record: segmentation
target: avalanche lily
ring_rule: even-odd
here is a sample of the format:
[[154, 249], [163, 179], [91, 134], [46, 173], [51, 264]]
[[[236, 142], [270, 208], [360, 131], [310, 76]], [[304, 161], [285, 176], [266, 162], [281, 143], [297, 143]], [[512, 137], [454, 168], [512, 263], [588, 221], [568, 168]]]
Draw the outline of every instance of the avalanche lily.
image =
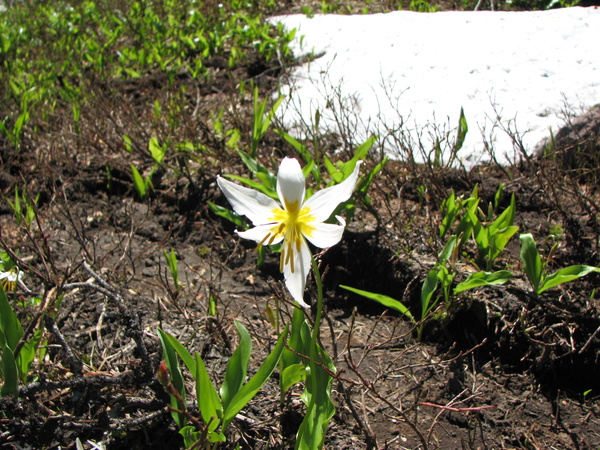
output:
[[305, 200], [305, 178], [299, 163], [296, 159], [286, 157], [281, 162], [277, 176], [277, 192], [282, 205], [261, 192], [238, 185], [218, 176], [217, 183], [237, 214], [246, 216], [255, 227], [243, 232], [235, 231], [239, 236], [257, 242], [259, 246], [264, 244], [271, 245], [283, 242], [281, 251], [280, 270], [284, 275], [286, 285], [294, 300], [305, 309], [310, 306], [302, 300], [307, 276], [310, 269], [312, 256], [306, 240], [319, 248], [328, 248], [338, 243], [341, 239], [346, 224], [343, 218], [336, 216], [339, 224], [325, 223], [337, 207], [351, 197], [358, 179], [360, 163], [359, 161], [351, 175], [341, 183], [322, 190]]
[[18, 282], [21, 278], [21, 272], [17, 269], [12, 269], [5, 272], [0, 272], [0, 285], [6, 293], [15, 290], [16, 286]]

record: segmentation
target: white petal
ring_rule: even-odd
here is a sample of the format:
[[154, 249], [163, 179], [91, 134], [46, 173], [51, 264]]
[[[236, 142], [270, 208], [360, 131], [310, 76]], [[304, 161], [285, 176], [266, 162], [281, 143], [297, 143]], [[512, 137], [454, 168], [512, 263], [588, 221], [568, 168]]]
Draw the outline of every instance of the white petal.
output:
[[17, 282], [21, 277], [20, 278], [20, 273], [19, 271], [9, 270], [11, 271], [4, 272], [0, 272], [0, 279], [5, 279], [9, 282]]
[[269, 245], [277, 244], [281, 242], [283, 238], [282, 234], [276, 238], [271, 239], [270, 235], [276, 225], [272, 223], [268, 224], [263, 224], [242, 232], [236, 231], [237, 234], [242, 238], [252, 240], [258, 243]]
[[[293, 263], [289, 261], [286, 263], [284, 262], [283, 270], [286, 286], [293, 298], [301, 307], [306, 308], [311, 307], [303, 300], [307, 276], [311, 266], [311, 254], [306, 241], [302, 238], [299, 253], [293, 244], [292, 257]], [[286, 262], [287, 258], [288, 245], [285, 242], [282, 253], [282, 257]], [[294, 270], [292, 272], [292, 265]]]
[[312, 214], [317, 222], [322, 222], [328, 219], [340, 203], [347, 201], [351, 197], [356, 185], [359, 176], [361, 161], [359, 161], [351, 175], [343, 182], [317, 192], [304, 203], [304, 206], [310, 208], [310, 214]]
[[299, 209], [304, 200], [305, 192], [305, 178], [299, 163], [296, 159], [287, 157], [282, 160], [279, 168], [277, 178], [277, 190], [280, 200], [286, 209], [296, 201], [296, 207]]
[[310, 234], [305, 236], [314, 246], [321, 248], [328, 248], [334, 246], [341, 240], [346, 223], [341, 217], [337, 216], [335, 217], [340, 221], [340, 225], [325, 223], [310, 223], [311, 227], [315, 227], [311, 230]]
[[217, 175], [217, 182], [224, 194], [236, 213], [240, 215], [244, 215], [250, 219], [254, 225], [259, 225], [268, 223], [274, 209], [279, 208], [279, 205], [272, 199], [261, 192], [238, 185]]

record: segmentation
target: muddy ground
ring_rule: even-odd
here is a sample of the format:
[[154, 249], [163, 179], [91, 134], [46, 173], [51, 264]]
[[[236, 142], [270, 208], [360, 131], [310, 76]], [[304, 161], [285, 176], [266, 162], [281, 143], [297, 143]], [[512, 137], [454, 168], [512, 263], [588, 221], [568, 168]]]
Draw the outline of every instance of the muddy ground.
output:
[[[189, 86], [181, 114], [194, 111], [193, 119], [179, 130], [214, 150], [198, 158], [168, 157], [163, 168], [153, 175], [153, 191], [142, 201], [134, 190], [130, 163], [149, 170], [152, 162], [145, 150], [144, 124], [150, 124], [153, 100], [170, 96], [167, 81], [153, 75], [108, 86], [92, 85], [98, 107], [87, 110], [75, 131], [66, 111], [30, 126], [20, 152], [9, 152], [4, 140], [0, 184], [5, 199], [12, 199], [15, 186], [26, 186], [32, 199], [38, 194], [37, 216], [30, 226], [18, 225], [13, 210], [5, 200], [0, 210], [1, 242], [25, 274], [24, 285], [8, 295], [28, 335], [41, 328], [47, 341], [46, 358], [33, 364], [30, 382], [21, 386], [19, 396], [0, 398], [0, 445], [4, 448], [75, 448], [76, 439], [100, 443], [111, 449], [149, 449], [182, 448], [182, 442], [167, 407], [169, 397], [155, 377], [162, 355], [157, 333], [159, 327], [176, 336], [191, 351], [199, 351], [218, 386], [237, 339], [232, 320], [240, 320], [252, 334], [254, 347], [250, 372], [254, 372], [275, 343], [276, 334], [265, 312], [279, 304], [283, 320], [289, 320], [293, 304], [279, 274], [278, 255], [267, 252], [266, 262], [258, 268], [256, 247], [234, 235], [235, 226], [211, 212], [207, 202], [228, 206], [215, 183], [217, 173], [248, 174], [238, 155], [209, 133], [205, 117], [220, 104], [237, 105], [230, 117], [241, 127], [250, 120], [251, 96], [235, 97], [239, 78], [256, 78], [265, 94], [274, 86], [273, 70], [251, 61], [236, 72], [213, 77], [210, 87], [185, 78], [176, 82]], [[494, 266], [517, 274], [507, 285], [480, 288], [461, 294], [443, 319], [427, 321], [422, 339], [418, 341], [414, 325], [400, 314], [338, 288], [342, 284], [402, 299], [418, 316], [421, 284], [444, 244], [437, 232], [441, 220], [439, 206], [451, 190], [466, 197], [478, 183], [483, 206], [492, 201], [500, 183], [505, 184], [499, 208], [506, 208], [513, 193], [516, 198], [515, 224], [534, 235], [544, 256], [553, 242], [560, 244], [548, 266], [553, 271], [571, 264], [600, 265], [598, 227], [600, 214], [595, 153], [579, 159], [589, 164], [563, 165], [560, 157], [528, 160], [510, 167], [481, 166], [468, 171], [389, 162], [369, 189], [370, 205], [360, 198], [341, 243], [319, 255], [325, 287], [326, 318], [321, 338], [339, 371], [333, 392], [337, 410], [328, 430], [326, 448], [528, 448], [600, 448], [599, 300], [594, 296], [600, 277], [594, 274], [534, 296], [521, 269], [517, 235]], [[225, 448], [290, 449], [304, 410], [297, 390], [280, 406], [277, 372], [231, 426]], [[299, 156], [277, 134], [266, 134], [258, 159], [274, 172], [282, 156]], [[143, 150], [127, 152], [120, 137], [128, 119], [135, 115], [138, 127], [128, 133]], [[178, 258], [180, 286], [175, 287], [162, 252], [174, 249]], [[322, 137], [332, 158], [346, 159], [350, 152], [333, 153], [340, 145], [337, 136]], [[473, 247], [468, 247], [460, 265], [460, 278], [472, 271]], [[373, 167], [381, 158], [375, 149], [364, 166]], [[208, 316], [209, 297], [217, 303], [217, 317]], [[315, 299], [314, 279], [309, 280], [306, 299]]]

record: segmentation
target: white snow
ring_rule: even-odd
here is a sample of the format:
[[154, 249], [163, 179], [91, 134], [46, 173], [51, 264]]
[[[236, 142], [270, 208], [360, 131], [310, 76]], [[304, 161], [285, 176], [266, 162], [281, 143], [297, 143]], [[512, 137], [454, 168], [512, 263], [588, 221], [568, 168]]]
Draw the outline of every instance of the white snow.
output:
[[[526, 12], [454, 12], [420, 13], [404, 11], [370, 15], [318, 15], [312, 18], [301, 15], [280, 16], [272, 19], [298, 31], [292, 46], [295, 56], [313, 53], [321, 56], [293, 71], [293, 81], [284, 92], [289, 102], [281, 111], [282, 118], [287, 127], [302, 132], [294, 125], [302, 121], [311, 123], [317, 108], [321, 114], [321, 127], [328, 130], [353, 133], [353, 140], [359, 143], [371, 134], [387, 135], [385, 130], [402, 125], [401, 130], [415, 142], [429, 142], [427, 136], [435, 128], [450, 131], [458, 125], [460, 109], [463, 108], [470, 129], [460, 157], [467, 166], [488, 158], [484, 151], [484, 141], [493, 142], [495, 156], [502, 162], [514, 161], [515, 151], [508, 135], [495, 126], [497, 113], [501, 116], [500, 123], [518, 130], [527, 151], [531, 153], [540, 140], [549, 135], [549, 128], [555, 131], [564, 123], [565, 108], [578, 112], [600, 102], [600, 8], [576, 7], [546, 11]], [[356, 114], [357, 125], [341, 129], [333, 117], [340, 115], [339, 100], [340, 95], [347, 110]], [[406, 156], [388, 139], [385, 144], [388, 152], [399, 159]], [[422, 160], [417, 151], [414, 158]]]

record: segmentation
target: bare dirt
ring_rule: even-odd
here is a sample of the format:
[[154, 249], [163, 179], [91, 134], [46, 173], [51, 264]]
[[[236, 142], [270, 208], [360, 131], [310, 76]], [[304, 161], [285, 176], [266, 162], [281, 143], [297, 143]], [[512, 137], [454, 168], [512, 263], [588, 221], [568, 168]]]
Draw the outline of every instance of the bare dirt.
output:
[[[276, 334], [266, 317], [266, 305], [275, 308], [277, 298], [283, 320], [289, 320], [293, 304], [278, 272], [278, 255], [268, 253], [265, 263], [258, 268], [255, 247], [234, 235], [234, 226], [210, 212], [207, 202], [228, 206], [216, 185], [215, 176], [221, 172], [247, 174], [238, 157], [208, 131], [206, 117], [213, 106], [230, 103], [239, 77], [256, 77], [266, 93], [274, 81], [271, 69], [261, 78], [254, 62], [232, 74], [215, 78], [209, 87], [188, 79], [178, 80], [195, 94], [184, 97], [182, 112], [200, 111], [180, 132], [196, 136], [215, 151], [196, 160], [173, 156], [154, 177], [150, 198], [140, 201], [135, 192], [128, 165], [152, 166], [148, 153], [124, 150], [119, 127], [134, 115], [141, 125], [150, 118], [154, 98], [168, 98], [167, 81], [151, 76], [109, 86], [97, 86], [97, 105], [81, 122], [77, 135], [69, 129], [68, 111], [37, 124], [36, 137], [26, 138], [20, 153], [3, 153], [0, 182], [1, 191], [10, 200], [16, 186], [27, 186], [30, 196], [40, 194], [36, 219], [29, 228], [17, 224], [7, 201], [0, 207], [1, 243], [23, 270], [29, 294], [21, 288], [9, 295], [27, 334], [41, 327], [47, 340], [47, 357], [33, 365], [31, 382], [21, 386], [19, 396], [0, 398], [0, 445], [4, 448], [75, 448], [75, 440], [101, 442], [111, 449], [182, 449], [182, 442], [167, 407], [169, 397], [155, 377], [162, 353], [156, 329], [161, 328], [176, 336], [190, 351], [200, 352], [217, 386], [236, 341], [234, 318], [245, 324], [253, 338], [252, 373], [275, 343]], [[478, 167], [469, 172], [389, 162], [369, 190], [372, 206], [360, 201], [341, 243], [319, 256], [324, 279], [326, 316], [321, 337], [339, 372], [333, 391], [337, 410], [328, 430], [326, 448], [462, 448], [591, 449], [600, 447], [599, 301], [594, 296], [600, 276], [594, 274], [534, 296], [520, 268], [518, 240], [515, 236], [496, 265], [518, 274], [508, 285], [475, 289], [460, 297], [444, 319], [429, 321], [420, 342], [411, 323], [398, 314], [339, 288], [340, 284], [389, 295], [419, 311], [421, 283], [444, 243], [437, 236], [440, 202], [453, 190], [466, 196], [477, 183], [485, 206], [503, 182], [502, 209], [514, 193], [517, 201], [516, 223], [522, 232], [531, 232], [546, 256], [551, 236], [560, 243], [548, 266], [553, 270], [572, 264], [599, 265], [597, 168], [560, 167], [558, 157], [528, 161], [508, 168]], [[290, 449], [304, 410], [297, 390], [280, 406], [277, 373], [233, 423], [225, 448]], [[258, 158], [275, 172], [282, 156], [297, 156], [276, 133], [267, 133]], [[181, 286], [175, 288], [162, 252], [176, 250]], [[250, 98], [237, 100], [232, 120], [249, 123]], [[207, 315], [209, 297], [217, 301], [217, 317]], [[310, 279], [306, 299], [315, 299], [315, 285]], [[146, 141], [139, 124], [139, 146]], [[367, 167], [374, 165], [379, 155], [372, 155]], [[335, 148], [335, 136], [325, 139]], [[474, 269], [465, 263], [463, 274]]]

